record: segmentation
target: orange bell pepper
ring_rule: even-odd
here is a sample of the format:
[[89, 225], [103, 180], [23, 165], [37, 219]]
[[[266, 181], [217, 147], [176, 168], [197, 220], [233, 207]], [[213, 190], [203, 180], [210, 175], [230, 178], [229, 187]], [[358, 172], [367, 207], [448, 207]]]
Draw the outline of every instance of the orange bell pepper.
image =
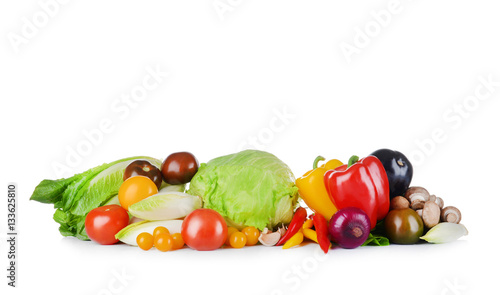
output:
[[327, 162], [319, 167], [317, 167], [319, 161], [325, 160], [326, 159], [318, 155], [313, 164], [313, 170], [310, 170], [301, 177], [296, 180], [296, 185], [302, 198], [310, 209], [317, 213], [322, 215], [329, 221], [337, 209], [331, 200], [326, 190], [324, 182], [324, 176], [327, 171], [334, 169], [344, 164], [341, 161], [334, 159]]

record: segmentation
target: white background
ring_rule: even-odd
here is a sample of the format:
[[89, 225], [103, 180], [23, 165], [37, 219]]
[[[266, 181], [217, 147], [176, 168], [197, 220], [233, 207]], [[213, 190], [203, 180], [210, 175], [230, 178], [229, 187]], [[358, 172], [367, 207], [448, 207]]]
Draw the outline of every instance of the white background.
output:
[[[63, 3], [44, 1], [3, 1], [0, 8], [0, 74], [2, 165], [0, 172], [4, 191], [8, 181], [19, 183], [18, 289], [6, 287], [7, 243], [1, 242], [0, 262], [2, 289], [9, 294], [32, 294], [43, 290], [52, 294], [148, 294], [160, 293], [260, 294], [351, 293], [362, 294], [498, 294], [497, 276], [485, 265], [498, 266], [498, 195], [500, 79], [499, 5], [497, 1], [341, 1], [153, 1], [69, 1]], [[58, 225], [52, 220], [53, 206], [27, 201], [36, 185], [43, 179], [70, 176], [106, 162], [130, 156], [146, 155], [162, 159], [174, 151], [189, 150], [202, 162], [251, 146], [274, 153], [291, 167], [297, 177], [307, 171], [317, 154], [346, 161], [353, 154], [364, 156], [383, 146], [404, 152], [414, 161], [414, 183], [445, 199], [445, 204], [459, 206], [470, 235], [457, 242], [444, 245], [388, 246], [331, 251], [327, 256], [319, 255], [314, 244], [287, 251], [277, 248], [258, 247], [201, 252], [186, 249], [170, 253], [146, 252], [124, 245], [106, 247], [59, 236]], [[128, 107], [122, 99], [139, 89], [153, 68], [166, 73], [142, 98]], [[85, 134], [94, 132], [104, 119], [106, 132], [77, 159], [68, 160], [70, 152], [86, 144]], [[6, 236], [6, 200], [0, 203], [2, 241]], [[479, 80], [492, 80], [489, 92]], [[54, 166], [66, 165], [67, 171], [54, 170]], [[125, 271], [124, 282], [115, 278]], [[348, 55], [341, 48], [354, 50]]]

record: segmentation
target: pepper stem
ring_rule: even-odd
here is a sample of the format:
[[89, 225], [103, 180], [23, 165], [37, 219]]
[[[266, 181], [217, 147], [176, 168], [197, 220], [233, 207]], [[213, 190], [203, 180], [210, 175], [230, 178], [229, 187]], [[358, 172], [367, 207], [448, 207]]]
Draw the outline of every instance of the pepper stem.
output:
[[352, 166], [354, 164], [359, 160], [359, 157], [355, 155], [353, 155], [348, 161], [348, 168]]
[[325, 159], [325, 158], [321, 156], [317, 156], [314, 161], [313, 164], [313, 169], [316, 169], [318, 165], [318, 162], [326, 160]]

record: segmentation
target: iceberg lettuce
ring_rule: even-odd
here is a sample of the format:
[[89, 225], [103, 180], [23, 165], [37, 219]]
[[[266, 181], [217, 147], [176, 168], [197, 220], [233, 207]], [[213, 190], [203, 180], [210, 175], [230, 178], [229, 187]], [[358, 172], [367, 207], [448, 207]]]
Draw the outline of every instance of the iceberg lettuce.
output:
[[287, 224], [291, 221], [298, 198], [298, 190], [295, 184], [295, 179], [292, 172], [288, 166], [274, 155], [267, 152], [256, 150], [247, 150], [237, 153], [223, 156], [201, 164], [198, 171], [190, 182], [188, 194], [202, 197], [205, 208], [209, 208], [217, 211], [225, 218], [229, 225], [241, 228], [245, 226], [254, 226], [262, 231], [265, 227], [272, 228], [283, 223]]

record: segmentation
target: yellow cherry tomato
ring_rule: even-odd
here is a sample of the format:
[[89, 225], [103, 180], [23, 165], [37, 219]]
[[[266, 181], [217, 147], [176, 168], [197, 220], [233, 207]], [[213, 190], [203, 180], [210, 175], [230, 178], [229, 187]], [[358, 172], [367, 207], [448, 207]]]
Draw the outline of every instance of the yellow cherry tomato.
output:
[[256, 228], [252, 226], [248, 226], [250, 227], [245, 227], [242, 231], [242, 233], [244, 233], [247, 239], [246, 244], [246, 246], [252, 246], [258, 243], [258, 239], [260, 235], [260, 231]]
[[239, 230], [234, 227], [228, 227], [227, 233], [227, 237], [225, 243], [228, 246], [230, 246], [230, 236], [235, 232], [239, 232], [237, 231]]
[[158, 235], [163, 233], [171, 235], [170, 234], [170, 233], [168, 229], [166, 227], [162, 226], [159, 226], [155, 228], [153, 232], [153, 238], [156, 238]]
[[181, 233], [176, 233], [172, 235], [173, 243], [173, 250], [181, 249], [184, 245], [184, 241], [182, 237]]
[[118, 194], [118, 198], [121, 206], [126, 210], [132, 205], [154, 194], [159, 193], [156, 185], [150, 178], [143, 176], [133, 176], [124, 181], [120, 187]]
[[153, 240], [153, 236], [145, 231], [137, 236], [136, 241], [138, 245], [142, 250], [146, 250], [146, 251], [152, 248], [154, 243]]
[[244, 233], [240, 232], [234, 232], [230, 237], [230, 243], [231, 247], [236, 248], [240, 248], [244, 247], [247, 241], [246, 235]]
[[154, 245], [157, 250], [164, 252], [172, 250], [174, 242], [172, 236], [169, 234], [163, 233], [159, 233], [154, 240]]

